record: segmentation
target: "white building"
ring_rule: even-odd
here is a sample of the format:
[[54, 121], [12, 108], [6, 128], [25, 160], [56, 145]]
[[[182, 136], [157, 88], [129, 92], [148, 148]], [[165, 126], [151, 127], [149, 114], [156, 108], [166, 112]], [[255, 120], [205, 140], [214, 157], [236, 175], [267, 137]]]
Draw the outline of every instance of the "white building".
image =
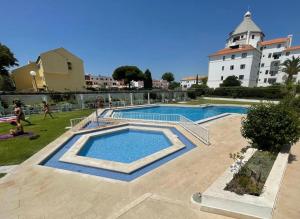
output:
[[[267, 86], [274, 83], [282, 82], [283, 73], [280, 72], [280, 64], [287, 58], [291, 58], [291, 56], [282, 55], [291, 48], [294, 55], [299, 56], [299, 47], [291, 47], [292, 36], [290, 35], [287, 37], [264, 41], [264, 34], [260, 28], [254, 23], [251, 17], [251, 13], [247, 12], [244, 16], [243, 20], [234, 31], [229, 34], [229, 37], [226, 42], [225, 48], [214, 53], [209, 56], [208, 86], [213, 88], [218, 87], [226, 77], [234, 75], [237, 76], [242, 83], [242, 86], [248, 87], [261, 86]], [[281, 80], [277, 78], [281, 76]]]
[[118, 88], [119, 86], [119, 82], [115, 80], [111, 77], [105, 76], [100, 76], [102, 75], [96, 76], [97, 75], [87, 74], [89, 75], [85, 75], [85, 80], [87, 88], [88, 87], [97, 88], [95, 89], [102, 88]]
[[[182, 89], [186, 89], [191, 88], [191, 86], [197, 83], [197, 76], [190, 76], [186, 77], [180, 80], [180, 85]], [[205, 76], [198, 76], [198, 84], [201, 84], [202, 83], [201, 79], [205, 78]]]
[[152, 86], [153, 88], [168, 89], [169, 85], [169, 82], [165, 80], [152, 80]]
[[139, 89], [144, 87], [144, 81], [131, 81], [131, 86], [132, 88], [136, 88]]

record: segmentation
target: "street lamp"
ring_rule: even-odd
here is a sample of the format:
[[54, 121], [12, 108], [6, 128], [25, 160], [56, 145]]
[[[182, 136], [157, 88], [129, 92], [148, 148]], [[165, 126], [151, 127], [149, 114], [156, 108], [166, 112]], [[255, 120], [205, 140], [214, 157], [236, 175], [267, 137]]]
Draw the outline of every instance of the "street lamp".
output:
[[35, 71], [30, 71], [30, 74], [33, 78], [36, 90], [37, 92], [38, 90], [35, 76], [37, 75]]

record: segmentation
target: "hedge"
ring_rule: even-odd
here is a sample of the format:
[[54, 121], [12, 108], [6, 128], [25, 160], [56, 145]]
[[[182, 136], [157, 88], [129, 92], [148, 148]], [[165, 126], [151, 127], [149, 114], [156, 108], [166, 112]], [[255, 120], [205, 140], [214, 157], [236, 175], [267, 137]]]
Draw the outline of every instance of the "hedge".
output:
[[281, 87], [282, 86], [273, 86], [271, 87], [251, 87], [253, 88], [247, 87], [221, 87], [213, 89], [214, 88], [207, 88], [189, 89], [188, 92], [188, 96], [193, 99], [194, 99], [199, 96], [205, 95], [206, 96], [228, 97], [235, 98], [248, 98], [269, 99], [280, 99], [284, 97], [285, 93]]

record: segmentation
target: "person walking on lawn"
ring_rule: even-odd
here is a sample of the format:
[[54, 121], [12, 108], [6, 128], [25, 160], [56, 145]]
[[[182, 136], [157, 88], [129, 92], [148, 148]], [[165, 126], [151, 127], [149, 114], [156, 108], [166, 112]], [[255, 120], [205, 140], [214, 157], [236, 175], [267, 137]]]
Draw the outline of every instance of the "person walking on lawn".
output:
[[49, 105], [45, 102], [47, 101], [42, 101], [43, 105], [44, 117], [44, 121], [48, 113], [49, 115], [53, 120], [54, 118], [51, 113], [50, 110]]
[[17, 123], [20, 123], [22, 119], [23, 122], [24, 121], [30, 125], [33, 124], [30, 121], [25, 118], [25, 115], [21, 107], [21, 103], [20, 101], [16, 101], [14, 102], [15, 104], [14, 112], [16, 116]]

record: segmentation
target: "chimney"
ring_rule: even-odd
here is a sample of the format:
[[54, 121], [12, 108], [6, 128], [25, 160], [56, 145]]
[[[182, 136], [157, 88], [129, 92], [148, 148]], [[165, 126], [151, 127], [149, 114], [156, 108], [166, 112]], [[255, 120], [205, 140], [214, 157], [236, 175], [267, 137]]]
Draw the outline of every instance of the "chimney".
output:
[[289, 44], [288, 47], [291, 47], [292, 43], [292, 41], [293, 35], [291, 34], [289, 35], [288, 36], [289, 40]]

